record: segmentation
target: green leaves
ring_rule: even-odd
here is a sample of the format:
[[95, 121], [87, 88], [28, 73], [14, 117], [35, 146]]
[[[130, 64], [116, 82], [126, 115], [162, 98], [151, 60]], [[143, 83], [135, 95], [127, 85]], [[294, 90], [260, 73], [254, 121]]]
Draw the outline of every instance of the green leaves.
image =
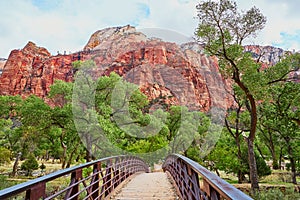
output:
[[[220, 45], [227, 44], [236, 44], [241, 45], [244, 39], [250, 36], [254, 36], [260, 30], [264, 28], [266, 22], [266, 18], [260, 13], [260, 10], [254, 7], [244, 13], [238, 11], [237, 7], [236, 2], [228, 0], [224, 0], [217, 2], [210, 0], [206, 1], [203, 1], [196, 6], [198, 12], [197, 14], [199, 21], [199, 26], [196, 32], [200, 42], [206, 44], [210, 46], [209, 49], [212, 49], [215, 53], [219, 51], [214, 44], [214, 48], [211, 48], [212, 41], [221, 41]], [[222, 49], [224, 47], [218, 46]]]

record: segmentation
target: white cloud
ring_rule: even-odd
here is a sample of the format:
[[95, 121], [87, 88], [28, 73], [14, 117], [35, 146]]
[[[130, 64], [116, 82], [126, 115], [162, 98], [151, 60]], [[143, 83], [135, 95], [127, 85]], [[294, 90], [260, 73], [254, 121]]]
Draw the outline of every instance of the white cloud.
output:
[[[128, 1], [120, 0], [24, 0], [11, 0], [9, 1], [0, 1], [0, 57], [8, 57], [11, 50], [21, 48], [30, 40], [36, 43], [37, 45], [46, 47], [51, 53], [56, 54], [57, 51], [76, 51], [82, 49], [93, 32], [105, 28], [113, 26], [123, 26], [129, 24], [137, 26], [137, 28], [158, 28], [172, 30], [180, 33], [188, 37], [192, 37], [199, 21], [195, 18], [197, 13], [195, 7], [199, 0], [132, 0]], [[270, 45], [274, 44], [284, 48], [293, 48], [300, 49], [300, 38], [296, 36], [300, 33], [300, 26], [299, 22], [300, 12], [297, 11], [297, 5], [296, 1], [263, 0], [250, 0], [246, 1], [237, 1], [239, 7], [245, 10], [255, 5], [267, 16], [268, 20], [266, 27], [256, 40], [249, 41], [258, 44]]]
[[260, 9], [263, 14], [267, 17], [267, 23], [265, 27], [261, 32], [256, 39], [251, 41], [252, 43], [266, 45], [274, 45], [283, 48], [287, 50], [291, 50], [293, 48], [300, 49], [300, 42], [299, 37], [293, 37], [293, 42], [291, 39], [286, 37], [286, 35], [296, 35], [300, 33], [300, 23], [299, 25], [300, 12], [296, 9], [297, 5], [296, 1], [269, 0], [249, 0], [247, 1], [238, 2], [238, 6], [244, 10], [248, 9], [253, 6], [255, 6]]

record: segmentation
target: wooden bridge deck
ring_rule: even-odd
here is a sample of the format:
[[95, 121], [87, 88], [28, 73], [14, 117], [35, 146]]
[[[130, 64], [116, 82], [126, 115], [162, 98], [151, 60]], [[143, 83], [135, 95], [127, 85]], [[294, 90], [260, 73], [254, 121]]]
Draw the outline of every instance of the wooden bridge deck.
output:
[[137, 200], [141, 199], [146, 200], [174, 200], [179, 199], [176, 193], [175, 189], [171, 183], [166, 173], [162, 172], [156, 172], [152, 173], [142, 173], [137, 175], [133, 178], [122, 188], [116, 191], [115, 195], [112, 196], [111, 199], [118, 200]]

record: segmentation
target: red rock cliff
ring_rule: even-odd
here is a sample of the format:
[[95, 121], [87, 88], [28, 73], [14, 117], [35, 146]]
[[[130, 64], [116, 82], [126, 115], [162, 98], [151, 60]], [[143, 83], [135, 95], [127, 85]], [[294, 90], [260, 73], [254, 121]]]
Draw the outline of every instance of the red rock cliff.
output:
[[74, 72], [71, 63], [76, 60], [83, 60], [92, 59], [97, 63], [97, 68], [93, 70], [93, 75], [97, 77], [109, 74], [114, 71], [129, 81], [139, 85], [142, 92], [146, 94], [150, 100], [163, 97], [166, 103], [186, 105], [193, 110], [198, 110], [207, 111], [213, 106], [227, 108], [232, 105], [232, 100], [226, 91], [230, 86], [223, 79], [218, 70], [217, 59], [208, 57], [202, 53], [202, 47], [194, 43], [190, 43], [180, 46], [174, 43], [165, 42], [157, 39], [149, 39], [142, 33], [136, 31], [134, 27], [128, 26], [123, 27], [108, 28], [94, 33], [85, 47], [84, 51], [68, 55], [62, 55], [52, 56], [45, 48], [37, 47], [34, 43], [30, 42], [21, 50], [13, 50], [10, 55], [6, 63], [0, 78], [0, 94], [5, 95], [15, 95], [19, 94], [25, 97], [32, 94], [45, 98], [49, 91], [55, 79], [69, 81], [73, 81]]

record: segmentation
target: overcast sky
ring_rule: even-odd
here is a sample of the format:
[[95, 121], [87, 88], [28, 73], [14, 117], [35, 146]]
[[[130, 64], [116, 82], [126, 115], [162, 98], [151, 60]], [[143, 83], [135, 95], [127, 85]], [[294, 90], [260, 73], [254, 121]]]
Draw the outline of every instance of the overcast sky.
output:
[[[53, 55], [58, 51], [74, 52], [82, 49], [87, 42], [92, 33], [98, 30], [109, 27], [118, 26], [123, 26], [129, 24], [139, 29], [148, 28], [156, 28], [165, 29], [177, 32], [191, 39], [197, 26], [196, 11], [195, 7], [201, 0], [0, 0], [0, 57], [7, 58], [11, 50], [23, 48], [28, 41], [33, 41], [36, 45], [46, 47]], [[253, 6], [258, 7], [267, 18], [267, 24], [264, 30], [258, 36], [255, 40], [248, 41], [252, 44], [271, 45], [282, 48], [286, 50], [300, 50], [300, 16], [298, 0], [236, 0], [240, 9], [247, 10]]]

